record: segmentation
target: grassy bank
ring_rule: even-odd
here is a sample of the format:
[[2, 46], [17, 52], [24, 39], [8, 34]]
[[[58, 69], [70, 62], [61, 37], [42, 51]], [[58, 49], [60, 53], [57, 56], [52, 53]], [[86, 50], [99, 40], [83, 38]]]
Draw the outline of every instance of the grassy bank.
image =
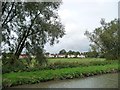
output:
[[112, 64], [101, 65], [85, 66], [76, 67], [72, 68], [66, 68], [58, 69], [52, 70], [54, 69], [48, 70], [42, 70], [27, 72], [16, 72], [3, 74], [3, 87], [8, 87], [17, 85], [26, 84], [32, 84], [41, 82], [46, 81], [58, 79], [69, 79], [81, 77], [80, 78], [87, 76], [95, 75], [105, 73], [113, 72], [118, 71], [118, 63], [110, 63]]

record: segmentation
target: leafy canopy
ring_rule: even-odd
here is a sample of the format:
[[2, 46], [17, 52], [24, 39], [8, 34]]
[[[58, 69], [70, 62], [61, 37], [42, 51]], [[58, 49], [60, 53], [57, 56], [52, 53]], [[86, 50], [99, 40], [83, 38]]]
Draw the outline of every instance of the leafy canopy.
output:
[[[2, 4], [2, 16], [1, 18], [3, 22], [2, 23], [3, 30], [2, 31], [2, 51], [5, 52], [12, 52], [13, 54], [14, 60], [19, 58], [19, 56], [23, 50], [24, 49], [29, 56], [34, 55], [35, 55], [37, 60], [40, 59], [44, 51], [43, 49], [45, 44], [48, 42], [51, 44], [49, 45], [53, 45], [56, 40], [58, 43], [58, 38], [63, 38], [61, 37], [65, 34], [64, 27], [61, 23], [60, 20], [59, 16], [57, 12], [61, 2], [5, 2], [3, 3]], [[12, 59], [12, 63], [14, 62]]]

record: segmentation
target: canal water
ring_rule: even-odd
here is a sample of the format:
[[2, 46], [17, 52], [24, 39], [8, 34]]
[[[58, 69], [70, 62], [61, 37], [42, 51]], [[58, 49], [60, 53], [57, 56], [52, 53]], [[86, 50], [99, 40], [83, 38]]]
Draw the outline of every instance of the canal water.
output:
[[111, 74], [106, 74], [93, 76], [77, 79], [79, 78], [75, 79], [60, 80], [54, 81], [42, 82], [37, 84], [27, 85], [23, 85], [12, 87], [15, 88], [118, 88], [118, 73], [115, 73]]

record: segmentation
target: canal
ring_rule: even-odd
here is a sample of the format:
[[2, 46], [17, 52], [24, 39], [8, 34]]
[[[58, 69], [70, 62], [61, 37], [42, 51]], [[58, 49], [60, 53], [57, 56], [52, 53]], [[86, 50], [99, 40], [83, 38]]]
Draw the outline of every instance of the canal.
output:
[[50, 81], [46, 82], [42, 82], [37, 84], [27, 85], [23, 85], [12, 87], [15, 88], [118, 88], [118, 73], [114, 73], [112, 74], [106, 74], [93, 76], [77, 79], [79, 78], [75, 79], [59, 80]]

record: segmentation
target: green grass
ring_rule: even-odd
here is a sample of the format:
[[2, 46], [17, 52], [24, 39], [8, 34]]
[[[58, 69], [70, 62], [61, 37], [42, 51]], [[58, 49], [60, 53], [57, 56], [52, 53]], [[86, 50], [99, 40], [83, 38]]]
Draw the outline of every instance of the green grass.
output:
[[84, 66], [89, 65], [87, 66], [94, 65], [101, 65], [105, 64], [116, 63], [117, 62], [118, 64], [118, 60], [107, 60], [103, 58], [82, 58], [84, 59], [78, 58], [51, 58], [49, 59], [48, 60], [48, 66], [52, 66], [61, 65], [72, 65], [76, 66], [80, 65]]
[[81, 63], [87, 63], [97, 61], [101, 61], [101, 62], [106, 60], [103, 58], [82, 58], [84, 59], [78, 58], [49, 58], [48, 60], [48, 64], [59, 62], [63, 63], [67, 62], [68, 63], [72, 63], [76, 62]]
[[55, 59], [52, 58], [48, 59], [48, 65], [45, 67], [33, 68], [26, 70], [19, 70], [15, 72], [12, 72], [3, 74], [3, 87], [7, 87], [16, 85], [27, 84], [31, 84], [46, 81], [57, 79], [66, 79], [82, 77], [93, 75], [105, 73], [110, 72], [114, 70], [117, 70], [118, 72], [118, 60], [107, 60], [99, 58], [86, 58], [82, 59], [78, 58], [53, 58]]
[[[110, 63], [119, 62], [116, 60], [112, 61], [114, 60], [107, 60], [103, 58], [82, 58], [84, 59], [78, 58], [48, 58], [48, 66], [47, 64], [48, 68], [50, 66], [54, 66], [54, 67], [58, 65], [58, 66], [62, 65], [60, 66], [67, 65], [72, 65], [70, 66], [74, 65], [78, 66], [79, 65], [84, 65], [82, 66], [87, 65], [91, 65], [95, 64], [93, 65], [98, 64], [106, 64]], [[35, 60], [34, 59], [30, 62], [32, 62], [33, 67], [34, 65], [33, 64], [35, 64]], [[25, 64], [25, 59], [22, 59], [24, 60], [20, 60], [23, 61]]]
[[101, 58], [86, 58], [82, 59], [78, 58], [50, 58], [52, 59], [48, 59], [48, 66], [46, 67], [53, 69], [60, 68], [64, 68], [69, 67], [67, 68], [71, 67], [86, 66], [99, 65], [103, 65], [115, 63], [118, 63], [118, 60], [108, 60]]
[[40, 82], [52, 80], [57, 79], [66, 79], [75, 78], [87, 76], [105, 73], [110, 72], [114, 70], [118, 70], [118, 65], [117, 63], [113, 63], [111, 64], [96, 66], [80, 67], [69, 68], [65, 68], [52, 70], [53, 69], [49, 70], [42, 70], [27, 72], [16, 72], [3, 74], [3, 87], [7, 87], [16, 85], [27, 84], [31, 84]]

